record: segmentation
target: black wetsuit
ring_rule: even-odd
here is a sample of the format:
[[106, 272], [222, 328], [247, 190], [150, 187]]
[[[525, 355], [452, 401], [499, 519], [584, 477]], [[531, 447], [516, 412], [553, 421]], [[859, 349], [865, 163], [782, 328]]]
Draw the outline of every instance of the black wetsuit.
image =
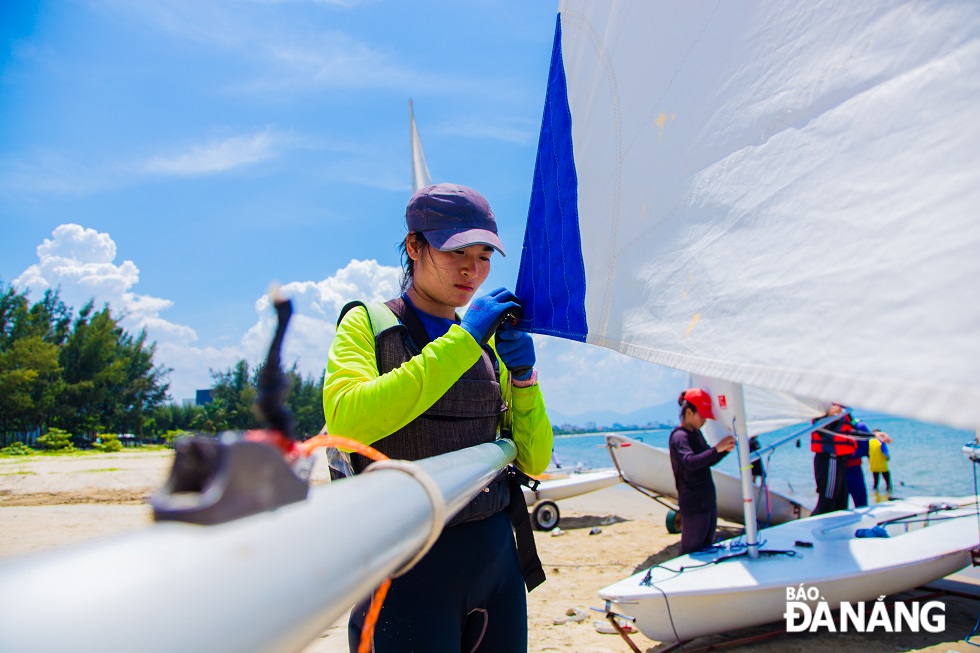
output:
[[[393, 583], [382, 608], [381, 619], [374, 634], [375, 650], [422, 653], [449, 652], [509, 653], [528, 650], [526, 594], [510, 519], [504, 511], [485, 519], [459, 524], [445, 530], [434, 546], [416, 566]], [[348, 637], [351, 652], [356, 650], [368, 604], [363, 602], [354, 608], [349, 623]]]
[[716, 492], [711, 473], [711, 467], [727, 455], [708, 445], [700, 430], [691, 431], [678, 426], [670, 435], [669, 444], [670, 456], [681, 515], [681, 555], [713, 545], [717, 523], [717, 505]]

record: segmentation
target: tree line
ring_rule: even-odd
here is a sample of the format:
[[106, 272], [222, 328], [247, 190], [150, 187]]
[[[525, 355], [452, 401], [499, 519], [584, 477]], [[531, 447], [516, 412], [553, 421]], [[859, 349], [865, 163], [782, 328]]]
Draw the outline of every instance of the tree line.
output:
[[[0, 447], [14, 442], [33, 442], [51, 429], [60, 429], [70, 434], [74, 446], [87, 447], [102, 433], [133, 434], [139, 441], [157, 441], [176, 431], [216, 433], [224, 430], [256, 428], [260, 420], [250, 412], [262, 366], [252, 370], [244, 359], [225, 371], [211, 370], [213, 402], [200, 406], [179, 404], [168, 396], [170, 369], [155, 363], [156, 344], [147, 340], [145, 330], [134, 335], [123, 329], [107, 304], [97, 310], [91, 300], [76, 313], [61, 300], [58, 290], [48, 290], [33, 304], [24, 293], [0, 281]], [[295, 365], [287, 373], [292, 384], [287, 402], [296, 419], [297, 433], [315, 435], [323, 424], [321, 380], [301, 377]]]

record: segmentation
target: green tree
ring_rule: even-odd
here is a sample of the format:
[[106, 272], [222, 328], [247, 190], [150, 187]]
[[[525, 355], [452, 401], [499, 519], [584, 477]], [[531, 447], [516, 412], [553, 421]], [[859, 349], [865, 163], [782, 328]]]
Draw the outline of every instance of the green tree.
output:
[[103, 452], [115, 452], [122, 451], [124, 447], [119, 438], [118, 434], [110, 433], [101, 433], [96, 435], [96, 440], [93, 446], [96, 450]]
[[286, 398], [286, 402], [294, 417], [296, 435], [303, 438], [317, 434], [324, 425], [323, 400], [322, 401], [323, 373], [317, 381], [312, 377], [303, 378], [298, 372], [296, 363], [287, 374], [291, 382], [290, 391]]
[[147, 344], [145, 330], [141, 330], [135, 338], [124, 331], [118, 342], [117, 354], [122, 360], [124, 368], [124, 378], [117, 397], [121, 410], [121, 414], [113, 426], [120, 431], [133, 433], [142, 438], [145, 421], [155, 407], [160, 405], [165, 401], [169, 384], [164, 380], [170, 369], [154, 365], [153, 358], [156, 351], [156, 343]]
[[67, 334], [71, 311], [62, 303], [56, 290], [47, 290], [39, 302], [30, 305], [26, 294], [0, 281], [0, 431], [3, 444], [11, 440], [10, 434], [38, 431], [48, 420], [61, 386], [58, 350]]
[[[159, 433], [175, 430], [194, 430], [210, 433], [217, 433], [224, 430], [245, 430], [262, 426], [261, 418], [253, 411], [253, 404], [257, 395], [257, 385], [262, 373], [263, 365], [258, 366], [253, 372], [246, 360], [239, 360], [231, 368], [221, 371], [210, 370], [213, 383], [211, 402], [202, 406], [183, 406], [171, 403], [156, 408], [152, 415]], [[317, 434], [323, 425], [322, 391], [323, 375], [317, 381], [312, 377], [302, 378], [295, 363], [286, 373], [290, 387], [285, 399], [286, 406], [293, 414], [295, 425], [295, 434], [301, 437]]]
[[0, 281], [0, 351], [7, 349], [18, 340], [34, 336], [39, 337], [44, 341], [60, 347], [65, 341], [70, 331], [71, 319], [71, 309], [61, 301], [58, 290], [47, 289], [39, 302], [30, 305], [26, 293], [18, 293], [10, 286]]
[[43, 340], [38, 335], [15, 340], [7, 349], [0, 351], [0, 429], [5, 433], [12, 431], [32, 431], [40, 429], [54, 408], [60, 384], [60, 367], [58, 363], [58, 347]]
[[191, 423], [191, 427], [198, 431], [215, 434], [232, 428], [229, 421], [228, 412], [223, 401], [219, 399], [216, 399], [211, 402], [202, 406], [200, 411], [196, 413]]
[[161, 437], [168, 431], [186, 431], [191, 429], [197, 415], [203, 411], [202, 407], [190, 404], [184, 405], [173, 401], [154, 408], [152, 412], [152, 418], [154, 423], [155, 433]]
[[113, 431], [142, 433], [143, 416], [165, 400], [167, 386], [164, 379], [169, 370], [154, 366], [152, 360], [156, 345], [146, 345], [145, 331], [134, 337], [123, 330], [112, 316], [108, 304], [96, 313], [91, 301], [82, 308], [60, 353], [59, 360], [63, 370], [64, 390], [56, 415], [58, 425], [91, 438], [101, 426]]
[[220, 403], [224, 412], [226, 428], [231, 429], [245, 429], [254, 428], [257, 424], [256, 418], [252, 411], [252, 404], [256, 397], [255, 376], [250, 376], [249, 365], [245, 360], [239, 360], [232, 369], [224, 371], [210, 371], [213, 383], [212, 393], [213, 403]]
[[64, 430], [56, 428], [51, 428], [46, 434], [38, 438], [37, 443], [47, 450], [56, 451], [73, 451], [72, 434]]

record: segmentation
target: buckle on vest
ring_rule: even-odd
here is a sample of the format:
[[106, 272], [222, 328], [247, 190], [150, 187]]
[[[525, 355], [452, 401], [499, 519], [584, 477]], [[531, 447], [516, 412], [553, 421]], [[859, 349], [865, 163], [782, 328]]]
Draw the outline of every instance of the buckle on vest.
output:
[[517, 483], [526, 487], [533, 491], [537, 491], [540, 481], [529, 476], [513, 466], [509, 466], [507, 472]]

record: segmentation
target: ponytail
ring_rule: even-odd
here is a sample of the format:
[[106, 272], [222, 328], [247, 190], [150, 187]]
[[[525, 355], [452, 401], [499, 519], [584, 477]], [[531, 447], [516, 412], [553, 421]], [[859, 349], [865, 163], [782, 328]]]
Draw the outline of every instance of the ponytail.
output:
[[690, 402], [686, 400], [686, 395], [687, 391], [685, 390], [680, 393], [678, 400], [678, 404], [680, 407], [680, 421], [683, 423], [685, 411], [690, 410], [699, 414], [696, 407]]

